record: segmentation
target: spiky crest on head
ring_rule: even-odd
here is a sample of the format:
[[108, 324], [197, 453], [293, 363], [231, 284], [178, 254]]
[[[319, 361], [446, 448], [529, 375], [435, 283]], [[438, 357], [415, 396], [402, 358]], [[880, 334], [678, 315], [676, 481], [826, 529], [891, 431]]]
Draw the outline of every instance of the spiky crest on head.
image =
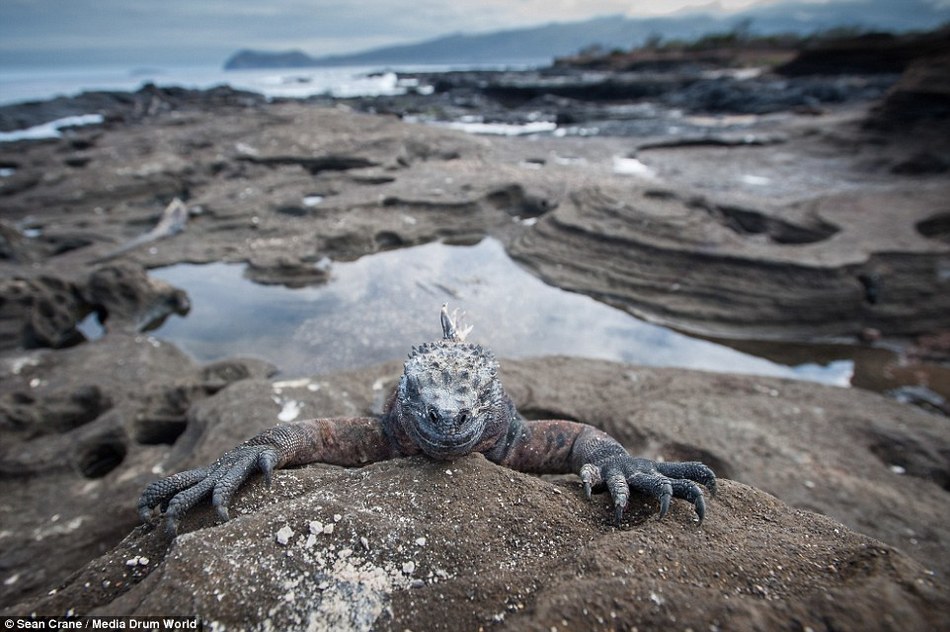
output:
[[472, 327], [459, 328], [456, 324], [457, 314], [449, 315], [447, 306], [443, 304], [441, 312], [443, 339], [413, 347], [404, 366], [404, 374], [409, 382], [404, 385], [414, 391], [438, 389], [454, 395], [460, 401], [471, 401], [490, 387], [497, 377], [498, 365], [491, 351], [477, 344], [462, 342]]
[[460, 322], [459, 311], [457, 307], [449, 316], [447, 303], [443, 303], [440, 314], [443, 333], [443, 339], [455, 342], [463, 342], [471, 331], [473, 327], [470, 325], [466, 327], [455, 324]]

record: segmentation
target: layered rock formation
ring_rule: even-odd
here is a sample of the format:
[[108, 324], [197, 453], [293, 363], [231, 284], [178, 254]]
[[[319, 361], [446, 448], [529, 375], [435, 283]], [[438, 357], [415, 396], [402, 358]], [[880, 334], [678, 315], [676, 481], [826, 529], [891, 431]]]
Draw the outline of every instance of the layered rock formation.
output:
[[[275, 383], [265, 362], [235, 359], [204, 366], [144, 332], [163, 316], [187, 308], [188, 297], [148, 276], [147, 269], [183, 262], [245, 262], [253, 279], [297, 287], [332, 278], [333, 262], [436, 240], [465, 244], [493, 235], [528, 269], [553, 284], [598, 298], [644, 317], [710, 335], [738, 338], [874, 340], [921, 334], [902, 371], [945, 360], [950, 256], [946, 181], [939, 167], [948, 146], [923, 123], [900, 132], [868, 125], [868, 104], [752, 118], [681, 114], [683, 127], [671, 134], [663, 117], [650, 121], [650, 137], [559, 135], [490, 139], [314, 103], [272, 103], [225, 90], [197, 93], [153, 88], [108, 101], [120, 104], [101, 126], [65, 129], [61, 139], [0, 145], [0, 285], [0, 497], [4, 612], [193, 613], [228, 627], [438, 628], [451, 612], [467, 625], [518, 629], [652, 627], [931, 629], [947, 618], [948, 446], [946, 419], [868, 392], [768, 379], [627, 366], [570, 358], [504, 362], [505, 382], [526, 416], [579, 419], [609, 430], [633, 451], [655, 458], [705, 460], [726, 480], [702, 527], [678, 504], [663, 523], [651, 518], [653, 506], [636, 498], [628, 522], [615, 530], [601, 499], [584, 503], [576, 480], [543, 480], [500, 469], [475, 456], [449, 465], [410, 459], [350, 471], [317, 467], [281, 472], [271, 493], [255, 482], [239, 498], [234, 522], [214, 527], [208, 511], [196, 513], [173, 546], [146, 528], [135, 529], [135, 496], [154, 477], [207, 462], [290, 410], [306, 415], [366, 415], [378, 410], [399, 366]], [[175, 197], [187, 207], [185, 230], [161, 240], [144, 241]], [[104, 328], [100, 339], [85, 342], [76, 327], [94, 313]], [[910, 73], [880, 109], [917, 97]], [[28, 109], [2, 113], [1, 121], [15, 120]], [[641, 112], [612, 106], [611, 116]]]

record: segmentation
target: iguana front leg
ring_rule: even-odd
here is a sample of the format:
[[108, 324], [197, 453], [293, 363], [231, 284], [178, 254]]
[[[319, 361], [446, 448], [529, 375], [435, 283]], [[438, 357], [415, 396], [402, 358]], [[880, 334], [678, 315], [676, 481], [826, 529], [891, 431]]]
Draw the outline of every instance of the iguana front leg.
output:
[[697, 483], [704, 485], [714, 495], [716, 487], [716, 476], [709, 467], [699, 462], [656, 462], [649, 459], [634, 457], [616, 440], [604, 432], [586, 424], [562, 420], [524, 421], [515, 419], [501, 448], [495, 456], [498, 463], [520, 471], [542, 474], [576, 473], [580, 476], [588, 499], [592, 492], [606, 487], [613, 500], [615, 521], [619, 526], [632, 489], [654, 497], [659, 501], [661, 518], [667, 513], [672, 497], [685, 499], [693, 504], [700, 521], [705, 517], [704, 493]]
[[143, 521], [147, 521], [153, 509], [159, 505], [164, 513], [166, 531], [170, 538], [176, 536], [179, 519], [190, 509], [209, 495], [220, 519], [228, 520], [228, 505], [235, 492], [254, 472], [261, 471], [269, 485], [272, 472], [278, 468], [317, 462], [345, 466], [356, 466], [400, 456], [404, 453], [386, 432], [381, 420], [370, 418], [330, 418], [307, 420], [292, 424], [281, 424], [265, 431], [226, 453], [209, 466], [182, 472], [149, 484], [141, 495], [138, 508]]

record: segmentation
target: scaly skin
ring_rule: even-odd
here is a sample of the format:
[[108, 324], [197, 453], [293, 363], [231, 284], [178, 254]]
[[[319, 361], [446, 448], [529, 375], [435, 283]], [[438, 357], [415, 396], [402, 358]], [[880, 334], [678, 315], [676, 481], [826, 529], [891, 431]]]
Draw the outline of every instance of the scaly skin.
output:
[[620, 523], [631, 489], [657, 498], [662, 519], [673, 497], [691, 501], [701, 522], [705, 514], [704, 494], [698, 482], [714, 494], [716, 479], [712, 469], [699, 462], [665, 463], [634, 457], [614, 438], [587, 424], [563, 420], [527, 421], [520, 416], [497, 376], [498, 365], [489, 350], [463, 341], [467, 331], [459, 331], [444, 305], [441, 314], [444, 339], [413, 348], [399, 383], [379, 418], [325, 418], [275, 426], [229, 451], [207, 467], [186, 471], [149, 484], [139, 500], [139, 512], [145, 522], [157, 505], [164, 511], [166, 533], [174, 538], [181, 516], [209, 495], [222, 521], [228, 518], [227, 506], [237, 489], [256, 471], [262, 472], [268, 482], [274, 469], [317, 462], [353, 466], [423, 453], [434, 459], [448, 460], [476, 452], [484, 454], [490, 461], [519, 471], [540, 474], [577, 473], [581, 478], [586, 494], [606, 488], [613, 499], [615, 522]]

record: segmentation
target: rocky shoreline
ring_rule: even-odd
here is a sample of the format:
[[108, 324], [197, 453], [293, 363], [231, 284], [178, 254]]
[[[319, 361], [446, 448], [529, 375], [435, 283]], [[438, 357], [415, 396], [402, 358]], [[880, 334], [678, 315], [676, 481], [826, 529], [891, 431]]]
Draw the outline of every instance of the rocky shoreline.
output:
[[[238, 93], [221, 105], [222, 90], [213, 91], [203, 106], [199, 95], [149, 88], [134, 95], [155, 118], [141, 123], [112, 118], [96, 129], [74, 128], [57, 142], [8, 143], [0, 149], [0, 162], [13, 173], [3, 179], [5, 267], [14, 272], [22, 262], [79, 271], [151, 229], [173, 197], [185, 199], [191, 215], [187, 231], [157, 248], [132, 251], [125, 257], [150, 268], [178, 262], [245, 261], [259, 279], [290, 285], [320, 281], [313, 264], [324, 257], [343, 261], [385, 249], [441, 239], [467, 243], [489, 234], [505, 242], [511, 255], [551, 283], [600, 298], [645, 317], [689, 331], [722, 338], [805, 340], [860, 337], [867, 329], [905, 338], [931, 333], [946, 326], [946, 248], [943, 150], [922, 128], [919, 137], [866, 131], [867, 106], [839, 109], [817, 118], [774, 115], [723, 127], [721, 119], [692, 117], [693, 123], [706, 125], [703, 134], [643, 138], [632, 144], [621, 137], [532, 136], [530, 140], [465, 136], [431, 126], [407, 125], [389, 117], [353, 115], [345, 109], [298, 103], [265, 104]], [[698, 258], [706, 264], [684, 276], [683, 261]], [[629, 265], [628, 257], [648, 259], [650, 267]], [[578, 250], [589, 254], [582, 263], [571, 255]], [[775, 297], [772, 288], [782, 286], [785, 297]], [[113, 128], [126, 138], [115, 145]], [[79, 208], [94, 212], [77, 219]], [[322, 200], [308, 208], [306, 198]]]
[[[134, 498], [149, 479], [206, 461], [274, 421], [289, 400], [307, 415], [359, 415], [377, 411], [398, 365], [282, 382], [265, 362], [236, 358], [204, 366], [146, 332], [172, 313], [188, 313], [189, 296], [147, 274], [149, 269], [180, 263], [243, 262], [253, 281], [299, 287], [327, 281], [335, 262], [428, 242], [473, 243], [491, 235], [520, 264], [552, 285], [589, 295], [650, 320], [709, 337], [781, 341], [846, 340], [862, 346], [904, 340], [909, 371], [924, 365], [933, 390], [945, 387], [950, 273], [946, 171], [950, 155], [934, 77], [919, 67], [895, 77], [845, 81], [850, 97], [816, 103], [792, 80], [770, 110], [721, 83], [717, 87], [749, 109], [647, 107], [638, 96], [583, 99], [550, 89], [551, 77], [521, 77], [447, 76], [436, 94], [346, 101], [276, 102], [224, 88], [203, 92], [157, 87], [0, 109], [0, 130], [98, 110], [103, 124], [63, 129], [60, 139], [0, 143], [0, 286], [0, 471], [3, 613], [165, 613], [174, 606], [227, 626], [298, 628], [313, 619], [354, 629], [437, 628], [446, 609], [467, 613], [466, 626], [505, 629], [676, 625], [732, 628], [930, 629], [950, 613], [946, 597], [950, 436], [944, 417], [864, 391], [765, 378], [643, 368], [575, 358], [505, 361], [505, 382], [525, 414], [583, 420], [607, 429], [634, 451], [655, 458], [706, 460], [726, 480], [702, 528], [679, 508], [657, 523], [646, 500], [617, 531], [599, 503], [585, 504], [574, 480], [549, 481], [507, 472], [475, 457], [446, 465], [410, 461], [345, 471], [313, 467], [282, 472], [272, 494], [256, 484], [239, 497], [236, 520], [215, 528], [202, 513], [171, 548], [146, 526], [135, 529]], [[547, 134], [480, 136], [400, 119], [449, 122], [477, 111], [483, 123], [553, 122]], [[92, 314], [103, 324], [104, 336], [88, 342], [77, 326]], [[253, 597], [239, 586], [253, 565], [260, 589]], [[740, 88], [765, 99], [768, 76]], [[308, 544], [312, 521], [337, 527]], [[281, 546], [274, 535], [285, 526], [303, 537]], [[798, 105], [783, 101], [793, 88], [803, 95]], [[472, 490], [491, 501], [472, 507]]]

